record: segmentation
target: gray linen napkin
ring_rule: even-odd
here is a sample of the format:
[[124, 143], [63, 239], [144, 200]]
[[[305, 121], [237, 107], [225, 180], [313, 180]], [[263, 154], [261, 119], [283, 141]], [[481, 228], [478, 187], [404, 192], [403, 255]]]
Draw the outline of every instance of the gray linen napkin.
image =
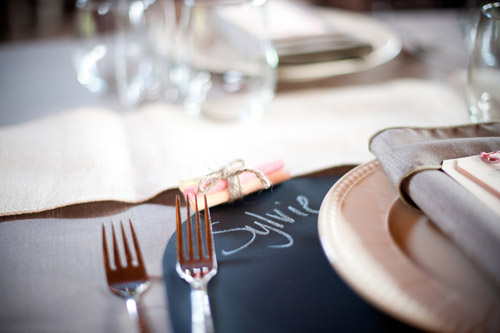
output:
[[500, 286], [500, 217], [444, 172], [440, 170], [441, 160], [471, 156], [500, 149], [500, 123], [486, 123], [443, 128], [395, 128], [382, 131], [373, 136], [370, 142], [370, 149], [380, 161], [382, 167], [392, 182], [399, 190], [403, 200], [419, 208], [446, 234], [481, 268]]
[[360, 58], [369, 54], [373, 51], [372, 45], [353, 36], [342, 33], [331, 33], [322, 35], [285, 38], [275, 39], [273, 43], [278, 53], [280, 65], [292, 65], [333, 61], [354, 58]]

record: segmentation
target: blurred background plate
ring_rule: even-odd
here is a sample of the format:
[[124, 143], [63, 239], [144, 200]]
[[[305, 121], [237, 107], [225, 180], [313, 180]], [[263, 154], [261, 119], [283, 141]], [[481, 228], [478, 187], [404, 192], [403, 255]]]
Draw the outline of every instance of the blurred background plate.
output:
[[322, 246], [331, 264], [349, 285], [363, 297], [378, 308], [403, 321], [424, 330], [444, 332], [469, 331], [496, 332], [500, 331], [500, 298], [498, 290], [421, 212], [406, 206], [400, 201], [397, 192], [376, 160], [357, 167], [345, 175], [330, 189], [321, 206], [319, 217], [319, 233]]
[[[279, 65], [278, 72], [279, 81], [284, 82], [304, 82], [327, 78], [345, 74], [359, 72], [373, 68], [389, 61], [398, 55], [401, 50], [402, 43], [398, 35], [382, 22], [370, 16], [353, 12], [338, 9], [319, 7], [308, 7], [309, 11], [308, 15], [315, 15], [324, 22], [330, 26], [334, 31], [344, 33], [352, 36], [372, 46], [372, 51], [364, 56], [324, 62], [317, 62], [292, 65]], [[271, 20], [273, 20], [272, 1], [270, 3]]]

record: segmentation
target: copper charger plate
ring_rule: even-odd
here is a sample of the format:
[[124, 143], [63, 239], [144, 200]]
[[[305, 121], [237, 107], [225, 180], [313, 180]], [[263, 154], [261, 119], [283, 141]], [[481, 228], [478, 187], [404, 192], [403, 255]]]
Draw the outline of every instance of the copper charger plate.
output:
[[372, 161], [357, 167], [346, 174], [330, 189], [322, 203], [318, 220], [320, 240], [324, 251], [331, 264], [337, 272], [353, 289], [374, 306], [404, 322], [425, 330], [445, 332], [468, 331], [498, 331], [500, 327], [500, 296], [496, 288], [425, 215], [415, 209], [405, 206], [399, 199], [398, 194], [381, 168], [378, 161]]

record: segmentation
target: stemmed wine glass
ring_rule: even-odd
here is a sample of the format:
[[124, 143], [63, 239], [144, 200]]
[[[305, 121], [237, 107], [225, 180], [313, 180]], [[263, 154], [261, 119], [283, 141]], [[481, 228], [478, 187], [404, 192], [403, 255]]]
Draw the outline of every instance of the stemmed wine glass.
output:
[[500, 121], [500, 2], [484, 5], [481, 9], [481, 15], [468, 69], [467, 84], [467, 98], [469, 114], [472, 122]]

